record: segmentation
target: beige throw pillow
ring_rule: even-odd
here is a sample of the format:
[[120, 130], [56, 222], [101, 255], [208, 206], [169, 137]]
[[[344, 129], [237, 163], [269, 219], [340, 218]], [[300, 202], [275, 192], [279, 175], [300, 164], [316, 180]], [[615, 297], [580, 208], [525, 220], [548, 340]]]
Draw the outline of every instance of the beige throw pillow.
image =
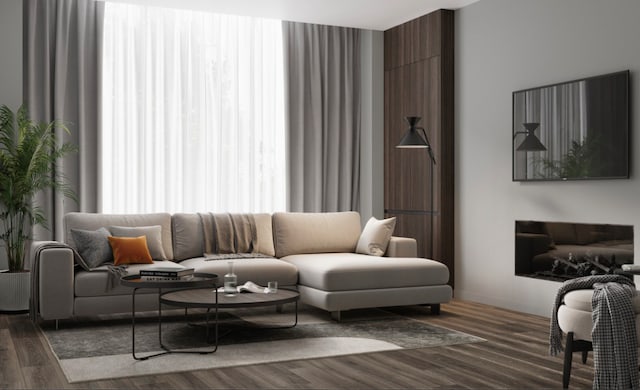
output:
[[365, 226], [360, 236], [356, 249], [356, 253], [378, 256], [383, 256], [385, 253], [395, 227], [396, 222], [396, 218], [394, 217], [382, 220], [371, 217]]

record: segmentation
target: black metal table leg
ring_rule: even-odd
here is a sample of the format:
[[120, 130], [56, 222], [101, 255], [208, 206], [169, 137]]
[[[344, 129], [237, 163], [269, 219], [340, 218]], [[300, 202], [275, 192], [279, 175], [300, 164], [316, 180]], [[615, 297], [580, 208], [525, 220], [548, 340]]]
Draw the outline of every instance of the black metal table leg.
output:
[[[132, 288], [131, 317], [131, 325], [132, 333], [131, 337], [132, 351], [132, 355], [135, 360], [146, 360], [152, 357], [158, 356], [170, 353], [211, 353], [217, 351], [217, 332], [216, 335], [216, 349], [211, 351], [191, 350], [172, 350], [163, 344], [162, 331], [162, 289], [184, 289], [182, 290], [212, 287], [217, 288], [217, 275], [206, 273], [194, 273], [191, 277], [183, 280], [179, 279], [173, 280], [144, 280], [139, 274], [126, 275], [120, 278], [120, 284], [124, 286]], [[152, 354], [145, 356], [136, 356], [136, 302], [137, 290], [141, 288], [146, 288], [153, 289], [157, 288], [158, 294], [157, 323], [158, 321], [158, 339], [162, 352]], [[185, 306], [185, 316], [187, 316], [187, 306]], [[218, 303], [216, 290], [216, 304]]]
[[[132, 297], [132, 355], [135, 360], [146, 360], [152, 357], [163, 355], [167, 353], [166, 351], [141, 357], [136, 356], [135, 349], [135, 319], [136, 309], [135, 311], [136, 305], [135, 306], [136, 298], [136, 293], [139, 288], [133, 288]], [[159, 330], [161, 330], [161, 310], [159, 312], [158, 318], [159, 322]], [[160, 305], [158, 309], [160, 310]]]
[[[161, 336], [160, 337], [160, 345], [164, 351], [158, 355], [162, 354], [175, 353], [189, 353], [206, 354], [210, 354], [216, 352], [218, 348], [218, 293], [216, 288], [215, 294], [216, 298], [216, 302], [215, 325], [215, 345], [213, 349], [209, 350], [180, 350], [172, 349], [163, 344]], [[208, 326], [207, 327], [205, 338], [206, 342], [210, 344]], [[209, 324], [209, 311], [207, 311], [206, 317], [206, 321], [207, 325]], [[161, 306], [160, 301], [160, 293], [159, 296], [159, 306]], [[187, 308], [185, 306], [185, 314]]]
[[[214, 314], [215, 314], [214, 318], [215, 322], [214, 329], [214, 341], [215, 345], [214, 349], [210, 353], [217, 351], [218, 347], [219, 334], [218, 329], [219, 320], [218, 313], [218, 292], [216, 288], [215, 295], [216, 298], [215, 303], [215, 310]], [[209, 328], [210, 330], [209, 322], [210, 308], [206, 310], [205, 324], [206, 332], [206, 336], [207, 342], [211, 344], [211, 341], [209, 335]]]

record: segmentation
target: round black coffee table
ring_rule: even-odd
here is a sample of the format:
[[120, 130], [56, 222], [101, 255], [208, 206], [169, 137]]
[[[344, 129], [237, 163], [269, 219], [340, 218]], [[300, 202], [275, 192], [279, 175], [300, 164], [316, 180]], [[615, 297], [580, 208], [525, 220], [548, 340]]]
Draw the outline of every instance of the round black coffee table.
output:
[[161, 295], [160, 300], [163, 304], [188, 308], [200, 308], [213, 309], [217, 306], [219, 309], [232, 308], [243, 308], [265, 306], [276, 306], [288, 303], [293, 303], [299, 301], [299, 293], [296, 291], [282, 288], [278, 289], [276, 293], [254, 293], [244, 292], [229, 296], [221, 292], [218, 295], [217, 302], [215, 292], [210, 289], [194, 289], [166, 292]]
[[194, 289], [166, 292], [161, 294], [159, 299], [162, 304], [184, 308], [186, 310], [190, 308], [198, 308], [207, 309], [206, 326], [208, 339], [209, 317], [209, 312], [214, 309], [215, 317], [214, 327], [215, 333], [215, 347], [217, 350], [218, 342], [218, 313], [219, 309], [239, 308], [246, 308], [270, 306], [280, 307], [287, 303], [295, 303], [294, 320], [293, 324], [284, 326], [270, 327], [268, 328], [288, 328], [296, 326], [298, 321], [298, 303], [300, 296], [298, 291], [280, 288], [274, 293], [252, 293], [246, 292], [240, 293], [230, 296], [216, 290], [206, 289]]
[[[132, 288], [132, 353], [134, 360], [145, 360], [153, 357], [171, 353], [197, 353], [202, 354], [215, 352], [217, 348], [209, 351], [200, 351], [174, 350], [164, 345], [162, 341], [162, 308], [161, 301], [162, 291], [168, 289], [179, 289], [176, 291], [188, 291], [188, 289], [197, 289], [205, 287], [209, 287], [209, 291], [215, 290], [217, 286], [218, 278], [217, 274], [203, 273], [196, 273], [181, 279], [147, 280], [136, 274], [124, 276], [120, 280], [121, 285]], [[164, 350], [162, 352], [142, 357], [135, 356], [135, 329], [136, 307], [136, 293], [138, 289], [157, 289], [159, 298], [158, 303], [158, 334], [160, 347]]]

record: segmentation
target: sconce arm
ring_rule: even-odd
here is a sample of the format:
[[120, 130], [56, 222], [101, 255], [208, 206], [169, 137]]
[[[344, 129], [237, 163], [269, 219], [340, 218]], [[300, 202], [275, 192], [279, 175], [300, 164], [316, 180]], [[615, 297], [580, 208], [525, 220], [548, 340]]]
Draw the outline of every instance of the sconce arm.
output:
[[529, 131], [518, 131], [513, 134], [513, 139], [515, 139], [517, 135], [521, 134], [525, 134], [528, 135], [529, 133]]

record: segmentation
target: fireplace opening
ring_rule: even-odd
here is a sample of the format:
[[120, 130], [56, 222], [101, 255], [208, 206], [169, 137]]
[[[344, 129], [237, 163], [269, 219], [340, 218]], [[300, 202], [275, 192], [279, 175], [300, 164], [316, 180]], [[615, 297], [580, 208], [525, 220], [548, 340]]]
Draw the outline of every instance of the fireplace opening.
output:
[[577, 277], [601, 274], [611, 274], [620, 273], [622, 264], [634, 264], [634, 234], [632, 225], [591, 224], [577, 223], [530, 221], [516, 221], [515, 228], [515, 275], [551, 280], [564, 281]]

